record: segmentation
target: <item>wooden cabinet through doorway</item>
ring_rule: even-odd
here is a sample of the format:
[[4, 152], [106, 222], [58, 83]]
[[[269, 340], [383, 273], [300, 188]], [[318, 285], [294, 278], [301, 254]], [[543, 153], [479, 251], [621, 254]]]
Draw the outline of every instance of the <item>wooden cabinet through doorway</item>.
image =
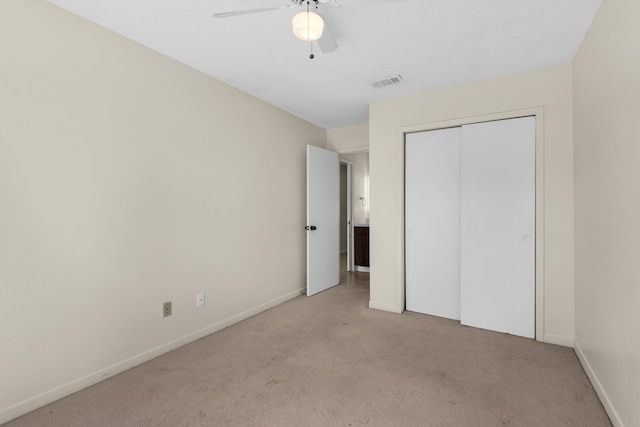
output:
[[370, 267], [369, 258], [369, 227], [361, 226], [354, 226], [354, 257], [355, 265], [357, 266]]

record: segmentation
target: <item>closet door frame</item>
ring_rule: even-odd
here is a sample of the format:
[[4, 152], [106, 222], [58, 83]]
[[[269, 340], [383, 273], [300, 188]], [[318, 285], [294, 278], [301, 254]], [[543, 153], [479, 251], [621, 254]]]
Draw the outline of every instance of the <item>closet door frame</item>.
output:
[[[405, 184], [405, 134], [448, 128], [484, 122], [534, 116], [536, 121], [535, 128], [536, 132], [535, 143], [535, 200], [536, 204], [535, 213], [535, 331], [535, 340], [544, 341], [544, 198], [544, 112], [543, 107], [530, 108], [499, 113], [461, 118], [452, 120], [420, 124], [397, 128], [397, 139], [403, 143], [397, 145], [397, 172], [399, 177], [398, 182], [401, 187], [397, 193], [401, 195], [397, 202], [402, 214], [402, 222], [398, 224], [401, 229], [399, 234], [402, 239], [402, 259], [405, 266], [405, 226], [404, 222], [405, 212], [405, 202], [404, 198]], [[402, 302], [402, 307], [406, 307], [405, 286], [402, 286], [397, 298]], [[401, 272], [401, 283], [406, 284], [404, 267]]]

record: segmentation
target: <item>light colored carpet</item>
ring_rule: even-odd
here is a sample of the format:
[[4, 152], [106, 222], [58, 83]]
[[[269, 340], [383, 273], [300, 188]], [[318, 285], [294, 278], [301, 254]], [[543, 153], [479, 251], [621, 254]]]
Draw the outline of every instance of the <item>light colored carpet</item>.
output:
[[461, 326], [457, 322], [413, 313], [399, 315], [368, 309], [368, 290], [364, 273], [351, 274], [340, 286], [310, 298], [302, 296], [261, 314], [10, 422], [5, 427], [42, 426], [358, 426], [611, 426], [610, 422], [572, 349], [540, 343], [527, 339]]

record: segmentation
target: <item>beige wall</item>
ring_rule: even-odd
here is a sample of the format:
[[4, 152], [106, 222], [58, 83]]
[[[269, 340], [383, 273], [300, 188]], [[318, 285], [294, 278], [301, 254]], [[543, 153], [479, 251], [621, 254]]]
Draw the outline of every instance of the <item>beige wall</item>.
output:
[[575, 183], [576, 331], [576, 349], [614, 424], [620, 426], [640, 426], [640, 283], [639, 247], [640, 237], [640, 120], [640, 3], [636, 0], [605, 0], [574, 62]]
[[545, 341], [572, 346], [574, 328], [573, 229], [572, 97], [571, 88], [571, 65], [564, 65], [504, 78], [373, 103], [370, 107], [370, 186], [371, 208], [371, 307], [400, 313], [404, 308], [404, 193], [403, 132], [430, 129], [499, 118], [513, 117], [525, 114], [537, 114], [538, 175], [537, 180], [537, 256], [539, 261], [537, 271], [537, 338]]
[[363, 123], [350, 126], [346, 126], [327, 130], [327, 148], [340, 153], [351, 153], [368, 151], [369, 147], [369, 127], [368, 123]]
[[[3, 0], [0, 4], [0, 286], [0, 423], [24, 412], [299, 294], [305, 283], [305, 144], [326, 145], [326, 131], [40, 0]], [[173, 300], [173, 316], [162, 319], [162, 302]], [[195, 295], [204, 290], [207, 304], [196, 310]]]

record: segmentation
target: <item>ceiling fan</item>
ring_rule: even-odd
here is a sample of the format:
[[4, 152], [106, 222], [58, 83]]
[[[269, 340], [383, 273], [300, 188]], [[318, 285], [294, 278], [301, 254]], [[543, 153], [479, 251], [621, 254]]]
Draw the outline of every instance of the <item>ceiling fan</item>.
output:
[[[269, 7], [258, 8], [239, 10], [217, 13], [212, 16], [215, 18], [227, 18], [250, 14], [281, 10], [298, 7], [307, 6], [306, 10], [295, 15], [292, 22], [294, 34], [302, 40], [309, 41], [316, 41], [322, 53], [330, 53], [334, 51], [338, 48], [337, 42], [325, 16], [320, 13], [311, 12], [310, 7], [314, 7], [317, 11], [319, 5], [341, 6], [340, 0], [290, 0], [290, 4], [282, 4]], [[367, 4], [399, 2], [404, 0], [367, 0]], [[312, 52], [310, 59], [314, 57]]]
[[[326, 20], [325, 16], [319, 13], [310, 11], [312, 5], [317, 11], [319, 4], [327, 4], [335, 7], [342, 5], [336, 0], [291, 0], [291, 4], [282, 4], [271, 7], [256, 8], [217, 13], [212, 16], [215, 18], [228, 18], [243, 15], [287, 9], [306, 5], [307, 9], [295, 15], [292, 22], [294, 34], [302, 40], [309, 41], [317, 41], [320, 50], [324, 53], [329, 53], [335, 51], [338, 46], [332, 31]], [[313, 54], [309, 57], [313, 60]]]

